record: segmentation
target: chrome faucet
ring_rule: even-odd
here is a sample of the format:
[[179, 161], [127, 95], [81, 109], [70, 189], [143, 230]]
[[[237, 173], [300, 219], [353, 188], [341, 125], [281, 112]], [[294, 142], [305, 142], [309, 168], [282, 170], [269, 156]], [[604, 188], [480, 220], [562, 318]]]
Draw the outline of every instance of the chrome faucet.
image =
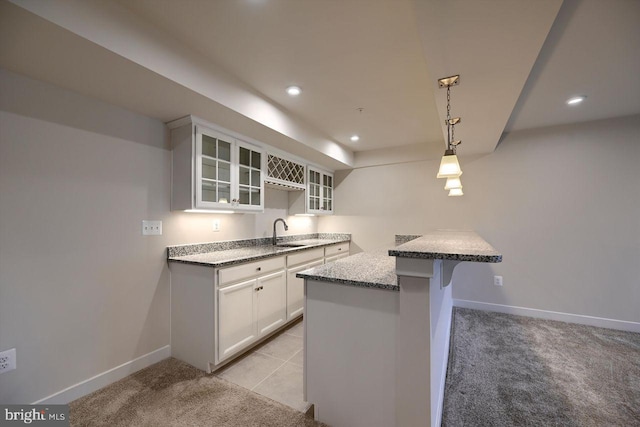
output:
[[273, 226], [273, 232], [272, 243], [273, 245], [277, 245], [277, 239], [276, 228], [276, 224], [280, 221], [283, 223], [285, 231], [289, 230], [288, 229], [288, 226], [284, 219], [280, 218], [279, 218], [275, 220]]

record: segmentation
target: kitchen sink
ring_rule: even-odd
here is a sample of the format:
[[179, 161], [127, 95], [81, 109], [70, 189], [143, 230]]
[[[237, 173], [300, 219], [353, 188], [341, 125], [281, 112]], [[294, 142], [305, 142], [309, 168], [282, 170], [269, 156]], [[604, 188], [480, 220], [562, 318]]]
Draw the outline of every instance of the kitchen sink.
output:
[[299, 247], [308, 246], [307, 244], [301, 243], [290, 242], [286, 242], [284, 243], [280, 243], [275, 246], [279, 247], [292, 248]]

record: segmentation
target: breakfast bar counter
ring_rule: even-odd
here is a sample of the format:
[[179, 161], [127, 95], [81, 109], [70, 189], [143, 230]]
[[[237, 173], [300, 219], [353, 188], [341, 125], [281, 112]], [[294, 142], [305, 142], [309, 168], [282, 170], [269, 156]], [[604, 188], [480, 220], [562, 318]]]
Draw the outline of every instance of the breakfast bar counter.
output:
[[502, 262], [502, 255], [476, 233], [468, 231], [438, 230], [415, 238], [392, 248], [354, 255], [336, 262], [298, 273], [305, 281], [305, 399], [315, 405], [315, 419], [330, 425], [369, 426], [440, 426], [448, 354], [452, 307], [451, 280], [455, 267], [462, 262]]

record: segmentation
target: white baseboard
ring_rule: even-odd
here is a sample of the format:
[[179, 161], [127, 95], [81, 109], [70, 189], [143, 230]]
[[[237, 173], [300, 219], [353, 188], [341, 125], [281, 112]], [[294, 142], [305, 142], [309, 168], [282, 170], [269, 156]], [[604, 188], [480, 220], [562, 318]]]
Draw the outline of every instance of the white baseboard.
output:
[[453, 302], [454, 307], [466, 308], [510, 314], [525, 316], [549, 320], [553, 320], [579, 324], [639, 333], [640, 333], [640, 323], [627, 321], [603, 318], [567, 313], [535, 309], [523, 307], [512, 306], [474, 301], [454, 299]]
[[32, 404], [67, 404], [72, 401], [91, 393], [115, 382], [135, 372], [167, 358], [171, 355], [170, 345], [167, 345], [102, 373], [53, 394], [35, 402]]

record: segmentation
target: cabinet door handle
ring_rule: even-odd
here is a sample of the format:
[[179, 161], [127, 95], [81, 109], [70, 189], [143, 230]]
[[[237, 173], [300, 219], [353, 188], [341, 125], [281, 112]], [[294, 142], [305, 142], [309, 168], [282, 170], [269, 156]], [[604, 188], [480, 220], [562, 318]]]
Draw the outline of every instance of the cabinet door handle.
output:
[[341, 251], [342, 249], [343, 248], [338, 248], [338, 251]]
[[257, 271], [261, 271], [261, 267], [257, 267], [256, 270]]

